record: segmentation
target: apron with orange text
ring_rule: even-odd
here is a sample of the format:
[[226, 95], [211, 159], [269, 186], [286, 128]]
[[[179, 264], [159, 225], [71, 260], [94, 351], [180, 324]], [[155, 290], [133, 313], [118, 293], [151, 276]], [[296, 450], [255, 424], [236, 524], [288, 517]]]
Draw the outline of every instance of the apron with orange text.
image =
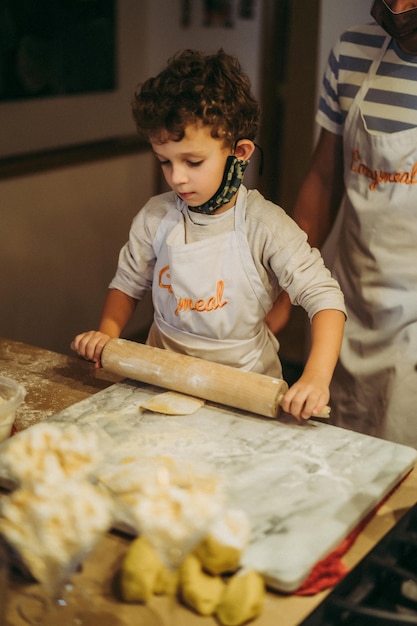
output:
[[331, 385], [332, 423], [362, 432], [417, 447], [417, 128], [392, 134], [376, 135], [368, 132], [361, 109], [364, 96], [390, 41], [388, 36], [380, 56], [373, 64], [367, 77], [351, 106], [345, 122], [344, 145], [344, 171], [346, 191], [343, 219], [335, 262], [334, 273], [345, 294], [348, 316], [340, 359]]
[[260, 373], [281, 377], [282, 372], [277, 353], [280, 344], [266, 326], [264, 319], [272, 304], [255, 266], [246, 236], [245, 221], [247, 190], [242, 186], [239, 191], [236, 205], [234, 210], [235, 230], [187, 244], [183, 212], [187, 206], [178, 199], [177, 206], [167, 213], [157, 233], [154, 245], [157, 259], [154, 271], [153, 291], [154, 323], [149, 334], [148, 343], [155, 346]]

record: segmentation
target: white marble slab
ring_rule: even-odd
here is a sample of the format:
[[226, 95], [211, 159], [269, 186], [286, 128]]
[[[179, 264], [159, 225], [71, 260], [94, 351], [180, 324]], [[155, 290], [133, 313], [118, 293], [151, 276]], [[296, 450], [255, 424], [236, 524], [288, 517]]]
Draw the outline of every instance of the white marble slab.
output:
[[86, 429], [94, 428], [101, 436], [104, 444], [110, 443], [106, 457], [107, 466], [117, 466], [121, 459], [151, 453], [204, 461], [226, 476], [232, 504], [248, 512], [251, 521], [253, 537], [243, 562], [261, 572], [270, 586], [283, 592], [292, 592], [300, 586], [316, 563], [332, 551], [381, 500], [416, 463], [417, 450], [313, 421], [300, 424], [290, 418], [273, 420], [208, 403], [192, 415], [177, 417], [140, 412], [137, 406], [162, 389], [134, 382], [124, 382], [112, 386], [52, 417], [51, 421], [64, 424], [75, 423]]

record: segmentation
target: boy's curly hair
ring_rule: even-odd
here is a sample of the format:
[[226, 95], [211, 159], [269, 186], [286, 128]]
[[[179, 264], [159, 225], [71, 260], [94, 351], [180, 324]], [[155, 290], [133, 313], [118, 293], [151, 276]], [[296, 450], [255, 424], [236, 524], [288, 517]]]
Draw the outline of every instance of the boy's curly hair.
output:
[[257, 132], [259, 116], [259, 106], [251, 91], [250, 81], [236, 58], [227, 54], [221, 48], [216, 54], [206, 54], [188, 49], [175, 54], [169, 61], [166, 68], [155, 77], [150, 78], [138, 86], [132, 101], [132, 110], [139, 135], [148, 140], [165, 141], [167, 132], [170, 139], [178, 141], [184, 137], [186, 127], [199, 121], [211, 127], [211, 136], [225, 140], [226, 145], [233, 145], [238, 140], [244, 138], [254, 140]]

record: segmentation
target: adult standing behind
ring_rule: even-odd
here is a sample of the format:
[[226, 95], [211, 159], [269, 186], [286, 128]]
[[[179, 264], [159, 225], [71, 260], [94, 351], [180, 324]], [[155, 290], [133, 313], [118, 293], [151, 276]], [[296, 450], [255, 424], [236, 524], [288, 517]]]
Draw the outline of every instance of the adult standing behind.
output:
[[[310, 245], [321, 248], [334, 224], [341, 206], [343, 214], [333, 270], [345, 294], [348, 314], [342, 349], [331, 387], [332, 420], [337, 425], [417, 447], [417, 0], [375, 0], [370, 11], [376, 22], [351, 28], [342, 35], [331, 51], [322, 86], [320, 101], [316, 119], [322, 128], [309, 171], [303, 181], [292, 216], [308, 234]], [[277, 333], [285, 324], [291, 307], [287, 294], [282, 294], [267, 319], [271, 329]]]

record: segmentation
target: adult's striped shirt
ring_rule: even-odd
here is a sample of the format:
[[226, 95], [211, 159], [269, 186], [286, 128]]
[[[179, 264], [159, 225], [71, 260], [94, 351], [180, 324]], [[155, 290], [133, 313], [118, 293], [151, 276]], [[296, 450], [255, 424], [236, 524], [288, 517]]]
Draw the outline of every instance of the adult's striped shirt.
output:
[[[321, 89], [319, 105], [316, 117], [317, 122], [326, 129], [336, 134], [342, 134], [344, 122], [352, 102], [368, 72], [372, 63], [379, 55], [387, 34], [376, 22], [351, 28], [345, 32], [331, 50]], [[368, 131], [378, 134], [400, 132], [417, 126], [417, 56], [409, 56], [402, 52], [395, 41], [392, 39], [368, 88], [362, 104], [363, 114]]]

